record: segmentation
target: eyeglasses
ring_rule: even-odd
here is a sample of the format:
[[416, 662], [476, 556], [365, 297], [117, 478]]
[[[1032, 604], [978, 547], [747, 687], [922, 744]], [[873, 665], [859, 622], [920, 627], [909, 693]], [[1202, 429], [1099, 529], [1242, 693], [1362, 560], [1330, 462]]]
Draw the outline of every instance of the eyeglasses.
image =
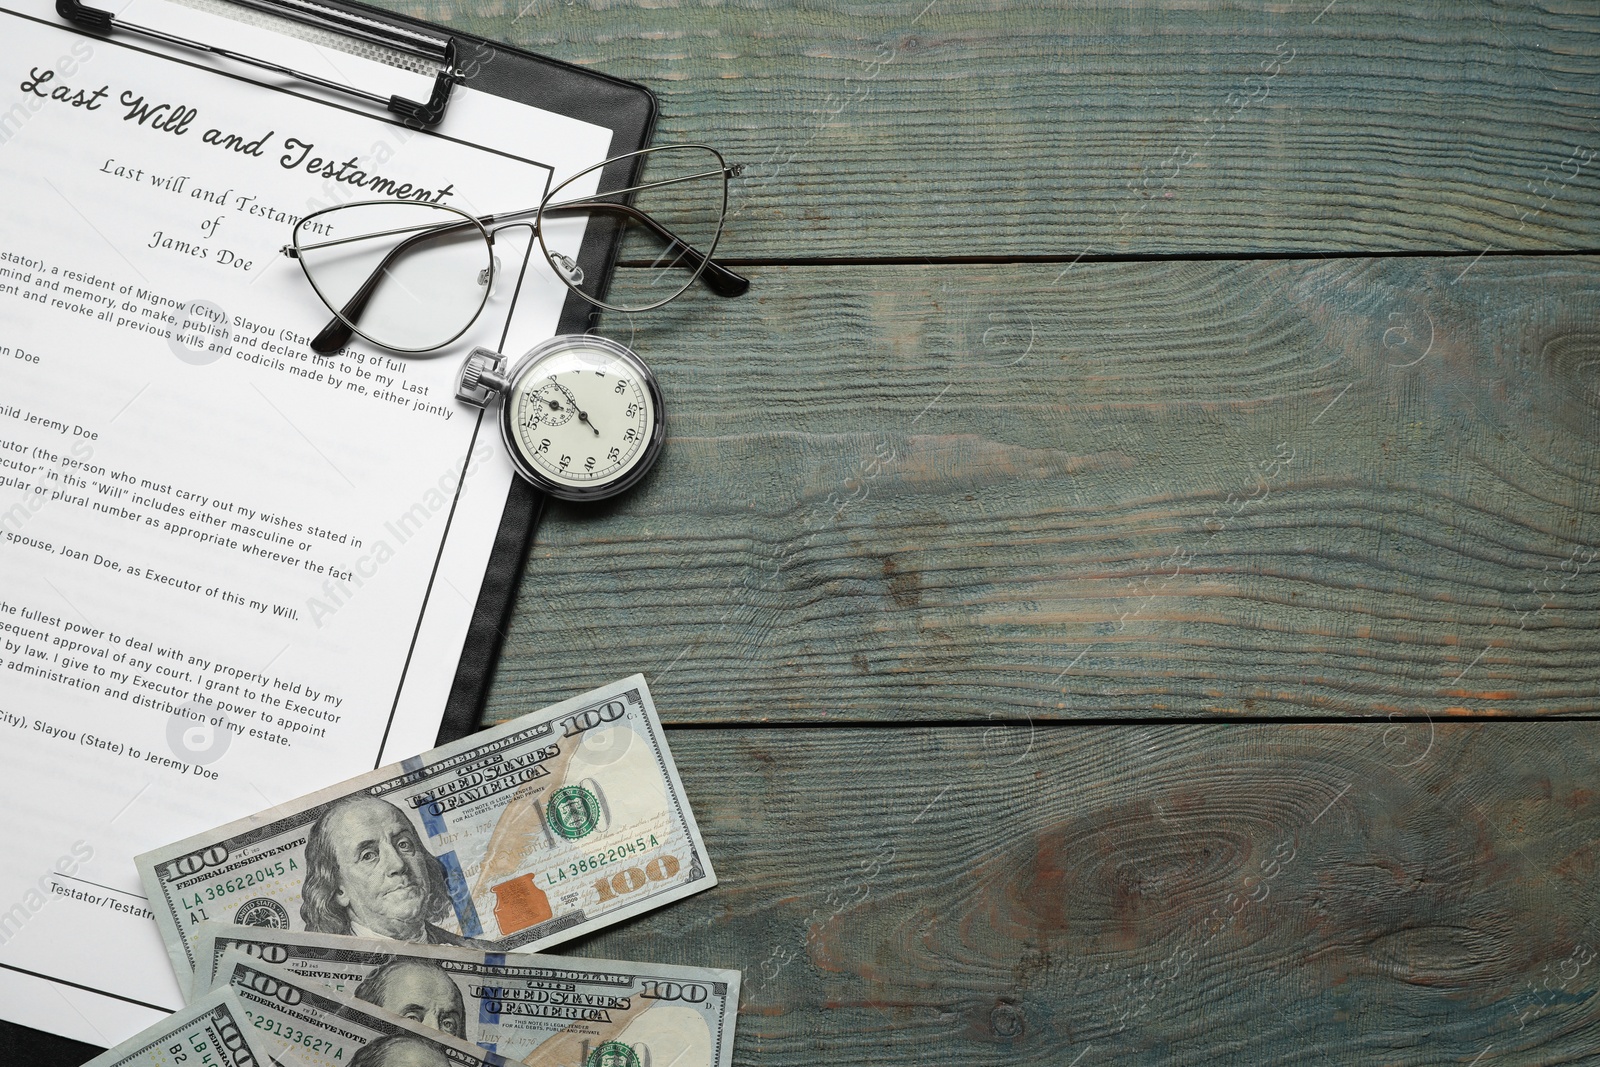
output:
[[[402, 354], [434, 351], [460, 338], [475, 324], [494, 292], [501, 267], [494, 248], [497, 231], [528, 226], [546, 263], [566, 287], [597, 308], [628, 313], [654, 310], [675, 299], [699, 281], [719, 295], [734, 298], [749, 290], [748, 280], [712, 260], [726, 219], [729, 180], [742, 172], [709, 146], [687, 144], [656, 147], [613, 157], [562, 181], [534, 208], [477, 217], [451, 206], [408, 200], [365, 201], [324, 209], [300, 219], [283, 254], [298, 261], [315, 292], [335, 316], [310, 343], [314, 352], [335, 353], [355, 335]], [[589, 247], [610, 248], [619, 236], [622, 261], [639, 266], [615, 272], [608, 289], [602, 288], [604, 261], [579, 263], [577, 256], [587, 234], [602, 238]], [[604, 167], [635, 160], [644, 164], [644, 180], [604, 194], [592, 192]]]

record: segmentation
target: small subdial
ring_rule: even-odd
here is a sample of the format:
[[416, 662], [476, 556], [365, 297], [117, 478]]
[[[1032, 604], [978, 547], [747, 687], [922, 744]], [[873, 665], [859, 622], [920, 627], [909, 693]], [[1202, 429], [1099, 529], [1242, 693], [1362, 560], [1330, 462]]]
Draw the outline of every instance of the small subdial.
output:
[[548, 427], [560, 427], [572, 420], [576, 413], [576, 405], [569, 390], [552, 379], [540, 385], [529, 398], [527, 420], [525, 427], [530, 429], [536, 425]]

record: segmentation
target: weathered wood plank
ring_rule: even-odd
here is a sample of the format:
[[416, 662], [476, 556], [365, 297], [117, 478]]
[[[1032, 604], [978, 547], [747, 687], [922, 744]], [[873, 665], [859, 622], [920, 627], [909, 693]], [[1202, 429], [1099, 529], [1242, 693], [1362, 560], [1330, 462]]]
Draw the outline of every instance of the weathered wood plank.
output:
[[1600, 737], [1590, 724], [1488, 724], [1108, 728], [674, 731], [670, 741], [722, 882], [717, 888], [582, 943], [579, 954], [741, 968], [746, 976], [736, 1062], [742, 1064], [1107, 1065], [1469, 1064], [1552, 1064], [1600, 1064], [1600, 897], [1595, 893], [1600, 828]]
[[989, 256], [1164, 252], [1594, 248], [1600, 235], [1600, 198], [1595, 195], [1600, 139], [1600, 8], [1585, 2], [1554, 3], [1231, 0], [1179, 5], [1146, 0], [1084, 5], [1047, 0], [914, 0], [865, 6], [752, 0], [677, 0], [667, 3], [531, 0], [382, 0], [392, 8], [647, 83], [663, 100], [659, 140], [705, 140], [750, 164], [724, 251], [744, 258]]
[[1596, 709], [1600, 667], [1600, 262], [1586, 258], [1489, 258], [1476, 262], [1426, 259], [1082, 265], [1062, 277], [1056, 267], [762, 268], [744, 301], [697, 297], [610, 331], [652, 360], [667, 393], [670, 439], [657, 472], [615, 504], [551, 509], [533, 547], [488, 711], [496, 719], [568, 696], [631, 669], [645, 670], [669, 721], [1242, 715], [1588, 714]]

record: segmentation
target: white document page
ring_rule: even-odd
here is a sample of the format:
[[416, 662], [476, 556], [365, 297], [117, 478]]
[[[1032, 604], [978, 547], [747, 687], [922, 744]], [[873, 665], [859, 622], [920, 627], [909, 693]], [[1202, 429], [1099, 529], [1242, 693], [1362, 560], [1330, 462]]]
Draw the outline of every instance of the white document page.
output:
[[[0, 592], [0, 802], [10, 814], [0, 873], [0, 1017], [103, 1045], [114, 1045], [183, 1002], [133, 869], [132, 855], [432, 747], [512, 475], [492, 419], [453, 399], [453, 376], [473, 344], [499, 347], [527, 244], [526, 229], [499, 235], [496, 293], [471, 332], [435, 358], [393, 357], [358, 341], [334, 357], [315, 357], [306, 342], [331, 319], [295, 262], [279, 254], [294, 221], [323, 206], [386, 195], [375, 179], [477, 214], [534, 206], [550, 185], [606, 157], [611, 131], [459, 88], [438, 132], [412, 132], [359, 103], [219, 73], [202, 57], [152, 54], [134, 37], [93, 38], [63, 27], [46, 4], [0, 9]], [[535, 253], [521, 288], [506, 350], [515, 355], [555, 331], [565, 290]], [[341, 54], [339, 70], [381, 82], [396, 72]]]

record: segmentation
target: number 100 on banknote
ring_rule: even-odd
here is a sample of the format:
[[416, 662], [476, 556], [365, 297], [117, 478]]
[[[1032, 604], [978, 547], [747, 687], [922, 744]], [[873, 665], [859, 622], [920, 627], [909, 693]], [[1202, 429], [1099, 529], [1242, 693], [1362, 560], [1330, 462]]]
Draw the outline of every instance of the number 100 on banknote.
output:
[[716, 880], [643, 677], [637, 675], [409, 759], [137, 857], [138, 868], [179, 981], [186, 986], [194, 971], [195, 930], [204, 920], [500, 950], [543, 948], [711, 887]]

